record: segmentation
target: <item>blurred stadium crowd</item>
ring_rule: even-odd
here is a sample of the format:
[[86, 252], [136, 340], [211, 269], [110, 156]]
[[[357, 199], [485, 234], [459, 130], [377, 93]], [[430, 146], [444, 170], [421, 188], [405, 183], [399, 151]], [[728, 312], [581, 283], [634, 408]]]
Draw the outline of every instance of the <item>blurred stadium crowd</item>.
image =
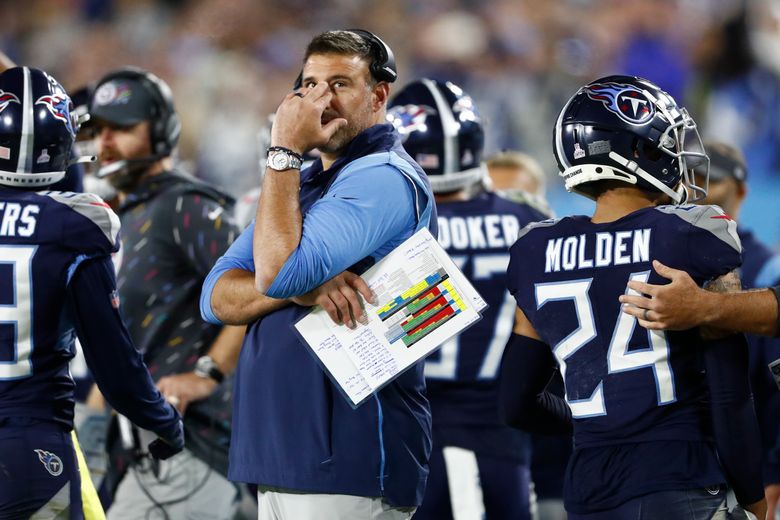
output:
[[301, 65], [300, 50], [314, 33], [333, 28], [364, 27], [380, 35], [395, 49], [401, 85], [422, 75], [455, 81], [472, 93], [487, 122], [487, 153], [511, 147], [530, 153], [541, 162], [547, 175], [550, 204], [559, 215], [588, 211], [588, 202], [566, 198], [549, 149], [555, 114], [577, 86], [608, 73], [636, 74], [651, 79], [684, 103], [703, 128], [703, 135], [735, 144], [744, 151], [748, 159], [750, 192], [741, 221], [767, 243], [780, 245], [780, 226], [776, 202], [780, 196], [780, 52], [780, 0], [736, 0], [496, 0], [486, 1], [464, 0], [324, 0], [315, 3], [303, 0], [31, 0], [24, 2], [0, 1], [0, 48], [17, 62], [51, 71], [70, 91], [93, 81], [108, 71], [124, 65], [136, 65], [152, 71], [171, 84], [184, 127], [179, 156], [192, 172], [238, 196], [259, 184], [257, 134], [292, 83]]

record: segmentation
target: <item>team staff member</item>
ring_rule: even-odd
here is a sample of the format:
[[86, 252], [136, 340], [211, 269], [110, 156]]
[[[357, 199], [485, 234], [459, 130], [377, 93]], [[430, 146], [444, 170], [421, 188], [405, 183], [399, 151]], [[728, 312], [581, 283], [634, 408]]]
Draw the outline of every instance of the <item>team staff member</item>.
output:
[[[293, 326], [322, 295], [342, 306], [361, 280], [352, 273], [361, 273], [418, 230], [428, 226], [435, 233], [435, 205], [425, 174], [403, 149], [395, 129], [384, 121], [390, 84], [396, 77], [393, 53], [376, 35], [363, 31], [329, 31], [314, 38], [307, 47], [298, 90], [286, 96], [276, 113], [257, 217], [210, 273], [201, 296], [201, 311], [208, 321], [250, 322], [237, 370], [229, 478], [259, 485], [259, 519], [408, 519], [423, 497], [431, 439], [430, 411], [425, 394], [422, 362], [408, 371], [355, 410], [348, 404], [295, 334]], [[301, 173], [302, 153], [317, 147], [323, 155]], [[350, 327], [356, 317], [345, 309], [340, 318]], [[296, 305], [285, 305], [286, 298], [292, 298]], [[353, 299], [354, 315], [360, 309]]]
[[96, 129], [100, 169], [96, 175], [107, 178], [119, 193], [121, 202], [118, 211], [124, 229], [118, 282], [123, 314], [131, 335], [146, 360], [162, 394], [184, 414], [189, 448], [173, 459], [157, 475], [134, 465], [120, 482], [108, 518], [145, 518], [148, 513], [186, 519], [196, 510], [201, 518], [231, 518], [236, 506], [237, 490], [226, 478], [228, 445], [230, 432], [230, 385], [222, 379], [234, 368], [243, 335], [243, 328], [219, 328], [200, 321], [197, 300], [202, 282], [219, 255], [225, 251], [237, 233], [229, 215], [231, 201], [212, 187], [173, 170], [171, 156], [177, 143], [180, 125], [167, 84], [142, 69], [126, 68], [109, 73], [98, 82], [90, 104], [90, 113]]

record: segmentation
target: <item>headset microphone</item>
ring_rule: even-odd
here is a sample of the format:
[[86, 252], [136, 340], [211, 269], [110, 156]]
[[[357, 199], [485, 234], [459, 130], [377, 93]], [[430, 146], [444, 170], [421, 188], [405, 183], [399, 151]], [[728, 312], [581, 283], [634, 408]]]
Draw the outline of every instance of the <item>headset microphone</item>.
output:
[[167, 156], [158, 153], [144, 157], [131, 159], [126, 159], [113, 162], [105, 166], [101, 166], [95, 174], [97, 178], [105, 178], [121, 172], [128, 172], [142, 166], [145, 166], [153, 163]]

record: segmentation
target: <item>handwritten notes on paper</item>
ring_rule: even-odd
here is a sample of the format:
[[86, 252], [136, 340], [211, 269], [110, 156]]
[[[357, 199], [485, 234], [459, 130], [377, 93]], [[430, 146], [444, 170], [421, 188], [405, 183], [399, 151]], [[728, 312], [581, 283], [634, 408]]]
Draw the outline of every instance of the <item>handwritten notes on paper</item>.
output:
[[376, 296], [376, 305], [362, 301], [367, 319], [353, 330], [332, 322], [325, 311], [317, 307], [295, 325], [297, 330], [338, 387], [353, 406], [357, 406], [409, 368], [426, 357], [448, 339], [476, 322], [486, 305], [484, 301], [429, 232], [425, 229], [415, 234], [362, 275]]

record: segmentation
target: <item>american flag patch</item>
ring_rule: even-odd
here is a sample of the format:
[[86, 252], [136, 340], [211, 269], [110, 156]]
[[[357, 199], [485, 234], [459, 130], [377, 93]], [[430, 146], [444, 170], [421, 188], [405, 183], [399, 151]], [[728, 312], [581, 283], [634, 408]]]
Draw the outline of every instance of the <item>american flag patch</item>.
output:
[[439, 168], [439, 157], [435, 154], [429, 154], [421, 153], [416, 155], [415, 160], [422, 168]]
[[109, 295], [111, 304], [113, 308], [118, 309], [119, 309], [120, 305], [120, 299], [119, 294], [117, 290], [113, 290]]

